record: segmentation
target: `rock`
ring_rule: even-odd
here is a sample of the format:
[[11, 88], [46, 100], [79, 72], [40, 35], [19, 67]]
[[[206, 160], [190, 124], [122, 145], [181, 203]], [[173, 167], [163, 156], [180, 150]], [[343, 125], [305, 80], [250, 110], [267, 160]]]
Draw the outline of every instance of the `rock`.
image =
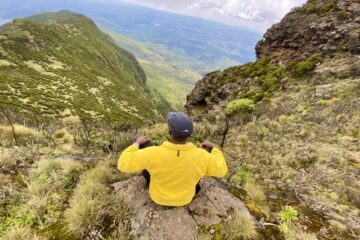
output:
[[227, 219], [229, 215], [233, 213], [250, 215], [243, 202], [228, 192], [225, 185], [212, 178], [204, 178], [200, 183], [202, 190], [188, 206], [182, 207], [165, 207], [157, 205], [150, 199], [146, 185], [145, 179], [141, 176], [137, 176], [125, 181], [113, 184], [114, 191], [122, 196], [132, 210], [132, 216], [130, 220], [131, 224], [130, 229], [131, 234], [135, 240], [155, 239], [160, 240], [173, 240], [171, 239], [184, 240], [192, 239], [196, 236], [198, 225], [202, 224], [209, 225], [218, 224]]
[[[275, 59], [279, 62], [288, 62], [295, 59], [300, 60], [308, 57], [316, 53], [322, 52], [324, 56], [333, 56], [338, 52], [349, 52], [357, 54], [360, 52], [359, 38], [352, 36], [357, 36], [360, 32], [360, 25], [357, 21], [360, 10], [360, 4], [353, 1], [343, 0], [336, 1], [336, 5], [328, 5], [326, 9], [321, 7], [325, 5], [324, 0], [312, 0], [300, 7], [294, 9], [283, 18], [281, 22], [274, 25], [265, 33], [264, 39], [257, 44], [256, 49], [257, 57], [261, 58], [266, 56]], [[277, 54], [280, 52], [285, 52], [288, 54]]]
[[315, 92], [315, 96], [316, 98], [329, 99], [330, 97], [331, 92], [334, 91], [335, 85], [336, 84], [324, 84], [326, 85], [321, 85], [316, 87]]
[[248, 210], [246, 209], [245, 204], [226, 190], [214, 179], [209, 178], [204, 181], [202, 181], [201, 185], [203, 189], [199, 194], [192, 202], [188, 207], [193, 216], [195, 220], [198, 224], [211, 225], [217, 224], [221, 222], [225, 218], [233, 212], [237, 214], [249, 214]]

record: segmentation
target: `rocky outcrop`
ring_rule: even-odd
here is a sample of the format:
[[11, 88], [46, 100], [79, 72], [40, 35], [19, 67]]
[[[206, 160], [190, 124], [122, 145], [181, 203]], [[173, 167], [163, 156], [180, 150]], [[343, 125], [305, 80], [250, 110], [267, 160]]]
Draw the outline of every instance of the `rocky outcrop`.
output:
[[218, 224], [225, 220], [232, 214], [250, 215], [243, 202], [228, 192], [223, 184], [212, 178], [206, 178], [202, 180], [200, 184], [202, 188], [200, 192], [195, 198], [192, 203], [184, 207], [163, 207], [156, 204], [150, 199], [146, 185], [145, 178], [138, 176], [125, 181], [113, 184], [114, 190], [120, 194], [125, 200], [132, 210], [131, 225], [131, 235], [136, 239], [140, 240], [144, 239], [171, 240], [169, 239], [186, 240], [192, 239], [196, 236], [198, 225], [211, 225]]
[[337, 52], [350, 52], [356, 54], [360, 54], [360, 5], [359, 1], [353, 0], [310, 0], [303, 6], [295, 9], [283, 18], [281, 22], [272, 26], [265, 34], [263, 40], [259, 42], [256, 48], [257, 57], [271, 56], [281, 62], [285, 63], [295, 59], [303, 59], [315, 53], [321, 52], [328, 56], [332, 56]]

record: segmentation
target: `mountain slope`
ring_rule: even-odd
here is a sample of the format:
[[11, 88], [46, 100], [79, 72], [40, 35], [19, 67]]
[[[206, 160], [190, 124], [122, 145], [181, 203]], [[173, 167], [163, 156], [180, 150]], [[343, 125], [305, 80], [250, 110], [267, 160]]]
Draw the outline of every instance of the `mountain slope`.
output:
[[51, 119], [78, 116], [83, 120], [89, 120], [117, 125], [126, 124], [140, 124], [159, 115], [154, 104], [150, 99], [149, 89], [146, 85], [146, 77], [144, 72], [133, 55], [117, 46], [111, 38], [99, 30], [93, 21], [83, 16], [67, 11], [61, 11], [56, 13], [48, 13], [34, 16], [29, 19], [18, 19], [6, 25], [4, 30], [0, 34], [0, 79], [1, 107], [12, 109], [37, 118]]
[[[259, 219], [265, 216], [265, 220], [278, 224], [281, 219], [276, 213], [289, 204], [299, 213], [298, 217], [280, 226], [282, 234], [276, 237], [288, 239], [359, 239], [360, 233], [360, 190], [359, 179], [360, 157], [360, 58], [358, 49], [360, 22], [360, 2], [355, 0], [341, 0], [333, 1], [311, 0], [301, 7], [293, 10], [280, 22], [267, 31], [264, 40], [257, 45], [258, 60], [248, 64], [210, 73], [197, 83], [195, 88], [188, 97], [187, 108], [209, 136], [217, 140], [229, 157], [230, 170], [229, 181], [247, 190], [250, 195], [259, 197], [257, 189], [263, 187], [267, 204], [261, 203], [248, 205], [253, 212], [261, 213]], [[248, 184], [258, 186], [248, 188]]]

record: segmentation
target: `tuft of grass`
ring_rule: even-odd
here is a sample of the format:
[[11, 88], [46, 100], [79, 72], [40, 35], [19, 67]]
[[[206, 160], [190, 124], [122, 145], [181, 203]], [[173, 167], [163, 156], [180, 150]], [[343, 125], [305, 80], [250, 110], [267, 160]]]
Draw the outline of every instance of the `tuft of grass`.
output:
[[290, 206], [284, 206], [281, 211], [277, 214], [279, 219], [281, 223], [289, 224], [291, 223], [295, 220], [297, 220], [298, 216], [298, 211], [292, 207]]
[[110, 190], [106, 183], [116, 181], [118, 173], [106, 162], [103, 161], [98, 163], [96, 167], [90, 170], [82, 176], [81, 175], [80, 181], [70, 201], [70, 206], [65, 212], [65, 221], [69, 232], [83, 238], [89, 236], [95, 232], [101, 235], [103, 231], [111, 231], [111, 227], [118, 229], [128, 217], [130, 211], [127, 205], [119, 195], [109, 193]]
[[44, 239], [44, 238], [39, 237], [35, 232], [28, 227], [21, 226], [17, 226], [10, 229], [6, 232], [5, 233], [2, 239], [7, 240], [40, 240]]
[[11, 126], [4, 126], [0, 127], [0, 142], [1, 142], [5, 145], [10, 145], [10, 146], [15, 144], [15, 138], [17, 139], [17, 143], [20, 145], [27, 145], [33, 142], [39, 142], [42, 140], [43, 136], [38, 132], [33, 129], [27, 127], [22, 125], [16, 124], [14, 124], [14, 132]]
[[235, 215], [232, 219], [225, 223], [224, 228], [225, 234], [226, 232], [226, 238], [224, 239], [233, 240], [241, 239], [245, 240], [252, 239], [256, 238], [258, 234], [257, 233], [255, 221], [250, 215], [244, 215], [246, 214], [242, 215]]
[[6, 170], [10, 169], [15, 166], [16, 166], [16, 162], [13, 156], [13, 151], [9, 150], [11, 149], [4, 148], [6, 149], [0, 149], [0, 171], [1, 169]]

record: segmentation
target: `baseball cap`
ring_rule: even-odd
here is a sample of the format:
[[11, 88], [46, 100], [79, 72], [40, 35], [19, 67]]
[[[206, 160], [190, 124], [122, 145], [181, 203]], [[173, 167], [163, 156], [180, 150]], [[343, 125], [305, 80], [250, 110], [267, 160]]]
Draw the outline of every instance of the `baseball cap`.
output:
[[166, 118], [170, 129], [172, 134], [175, 136], [182, 137], [189, 137], [192, 135], [193, 129], [193, 124], [192, 120], [189, 116], [184, 113], [180, 112], [169, 112]]

